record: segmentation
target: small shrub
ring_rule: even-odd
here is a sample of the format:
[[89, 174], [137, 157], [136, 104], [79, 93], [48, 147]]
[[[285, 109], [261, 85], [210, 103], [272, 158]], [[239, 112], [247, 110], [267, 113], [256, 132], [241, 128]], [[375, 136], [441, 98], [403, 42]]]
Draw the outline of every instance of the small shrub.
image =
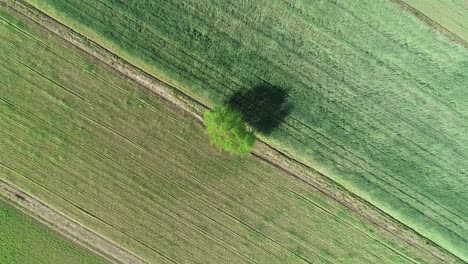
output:
[[244, 121], [239, 113], [228, 107], [215, 107], [214, 109], [206, 111], [204, 115], [208, 135], [212, 144], [221, 150], [241, 156], [244, 156], [252, 150], [255, 139], [254, 133], [248, 129]]

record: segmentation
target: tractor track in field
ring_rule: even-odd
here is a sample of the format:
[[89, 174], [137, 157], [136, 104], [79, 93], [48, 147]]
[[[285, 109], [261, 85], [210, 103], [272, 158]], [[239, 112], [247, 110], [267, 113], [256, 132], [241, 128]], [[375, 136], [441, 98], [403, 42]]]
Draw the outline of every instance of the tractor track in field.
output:
[[[417, 248], [426, 254], [430, 255], [443, 262], [458, 262], [460, 259], [436, 244], [369, 203], [341, 186], [316, 170], [294, 159], [286, 153], [270, 145], [259, 138], [252, 155], [282, 170], [327, 196], [345, 206], [379, 227], [385, 235], [393, 236]], [[208, 106], [196, 100], [192, 97], [173, 87], [157, 79], [153, 76], [129, 63], [115, 54], [36, 9], [20, 1], [8, 0], [0, 0], [0, 3], [14, 11], [26, 20], [30, 20], [58, 37], [83, 51], [92, 57], [108, 66], [125, 77], [145, 87], [189, 114], [202, 123], [203, 112]], [[42, 204], [43, 207], [33, 207], [30, 209], [39, 208], [60, 215], [51, 208], [30, 196], [26, 195], [15, 187], [0, 180], [1, 190], [9, 190], [9, 197], [16, 201], [21, 200], [15, 193], [22, 195], [30, 201], [36, 201], [31, 204]], [[117, 254], [123, 254], [121, 261], [135, 259], [134, 261], [124, 263], [144, 263], [144, 261], [107, 241], [102, 241], [103, 245], [111, 246], [114, 253], [104, 251], [105, 254], [116, 258]], [[81, 244], [85, 244], [89, 240], [88, 235], [97, 239], [106, 240], [106, 239], [81, 226], [72, 220], [62, 215], [63, 218], [87, 231], [73, 240], [81, 240]], [[60, 231], [73, 237], [73, 230], [65, 228]], [[91, 243], [88, 247], [95, 247], [94, 251], [102, 253], [102, 249]], [[43, 220], [48, 221], [50, 225], [55, 226], [55, 220], [51, 218]]]

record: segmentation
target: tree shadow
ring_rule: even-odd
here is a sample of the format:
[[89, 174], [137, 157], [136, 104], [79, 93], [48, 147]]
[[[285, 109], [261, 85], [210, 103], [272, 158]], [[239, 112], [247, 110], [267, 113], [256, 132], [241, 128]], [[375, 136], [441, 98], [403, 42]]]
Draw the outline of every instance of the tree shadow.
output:
[[288, 97], [288, 90], [280, 87], [268, 84], [261, 84], [249, 89], [245, 89], [234, 93], [228, 98], [227, 103], [230, 107], [239, 112], [242, 116], [245, 122], [258, 132], [262, 133], [266, 135], [271, 133], [274, 129], [278, 127], [281, 123], [290, 113], [292, 109], [292, 105], [287, 101]]

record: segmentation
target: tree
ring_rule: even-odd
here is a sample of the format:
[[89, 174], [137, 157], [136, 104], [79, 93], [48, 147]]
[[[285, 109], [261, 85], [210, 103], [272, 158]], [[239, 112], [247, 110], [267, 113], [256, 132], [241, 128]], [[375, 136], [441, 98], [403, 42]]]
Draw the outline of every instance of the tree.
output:
[[224, 106], [225, 107], [215, 107], [214, 109], [206, 111], [204, 115], [208, 135], [212, 144], [221, 150], [241, 156], [244, 156], [252, 150], [255, 139], [254, 132], [248, 129], [244, 121], [239, 113], [232, 109]]

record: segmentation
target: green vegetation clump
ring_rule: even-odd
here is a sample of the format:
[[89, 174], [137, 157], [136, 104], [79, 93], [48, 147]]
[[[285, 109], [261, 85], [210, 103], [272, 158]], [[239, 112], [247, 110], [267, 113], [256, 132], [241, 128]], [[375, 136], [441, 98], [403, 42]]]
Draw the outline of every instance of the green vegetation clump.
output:
[[241, 156], [244, 156], [252, 150], [255, 139], [255, 135], [246, 125], [240, 114], [236, 111], [228, 107], [224, 106], [222, 107], [215, 107], [214, 109], [205, 111], [205, 120], [206, 128], [212, 144], [221, 150]]

